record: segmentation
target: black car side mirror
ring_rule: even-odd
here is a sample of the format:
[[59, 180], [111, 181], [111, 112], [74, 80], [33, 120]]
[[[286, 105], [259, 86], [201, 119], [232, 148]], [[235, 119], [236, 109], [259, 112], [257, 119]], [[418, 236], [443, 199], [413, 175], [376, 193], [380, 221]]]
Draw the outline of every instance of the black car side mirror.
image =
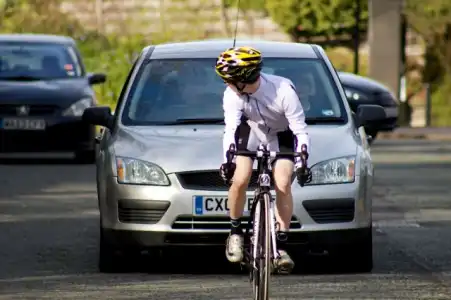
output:
[[82, 120], [88, 124], [102, 126], [112, 130], [114, 123], [114, 118], [112, 114], [111, 115], [111, 111], [110, 107], [106, 106], [99, 106], [95, 107], [90, 107], [86, 109], [85, 110], [82, 116]]
[[358, 127], [368, 125], [377, 125], [377, 123], [384, 121], [386, 118], [386, 114], [384, 109], [382, 106], [376, 105], [362, 104], [358, 106], [356, 114], [358, 123]]
[[89, 84], [92, 85], [103, 83], [105, 82], [107, 78], [106, 74], [100, 73], [89, 73], [87, 76]]

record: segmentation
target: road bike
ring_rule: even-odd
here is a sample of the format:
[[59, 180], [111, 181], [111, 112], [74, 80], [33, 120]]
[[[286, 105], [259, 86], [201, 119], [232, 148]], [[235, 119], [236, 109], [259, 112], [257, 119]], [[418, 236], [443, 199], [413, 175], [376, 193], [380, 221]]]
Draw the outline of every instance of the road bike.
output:
[[[279, 156], [292, 156], [301, 158], [303, 168], [307, 171], [307, 160], [308, 156], [306, 146], [302, 144], [301, 152], [280, 152], [268, 151], [266, 144], [261, 144], [256, 151], [248, 151], [236, 150], [235, 145], [231, 143], [227, 156], [227, 162], [231, 163], [234, 157], [238, 155], [243, 155], [257, 160], [258, 164], [258, 177], [250, 214], [249, 225], [246, 230], [245, 235], [248, 247], [246, 247], [244, 264], [249, 268], [250, 278], [253, 288], [253, 300], [265, 300], [269, 299], [269, 283], [270, 275], [274, 269], [276, 260], [281, 258], [277, 250], [276, 239], [276, 222], [274, 206], [275, 200], [270, 193], [271, 187], [271, 160]], [[252, 234], [249, 233], [251, 227], [252, 229]]]

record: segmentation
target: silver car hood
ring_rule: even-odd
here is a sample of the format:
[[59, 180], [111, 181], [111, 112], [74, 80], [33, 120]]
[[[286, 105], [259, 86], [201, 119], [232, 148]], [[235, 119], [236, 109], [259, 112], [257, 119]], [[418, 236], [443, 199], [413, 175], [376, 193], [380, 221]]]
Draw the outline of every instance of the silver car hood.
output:
[[[116, 156], [135, 158], [157, 164], [167, 173], [197, 170], [205, 170], [218, 169], [223, 160], [223, 150], [222, 141], [224, 126], [214, 125], [181, 125], [177, 126], [127, 127], [120, 127], [113, 145]], [[311, 141], [311, 154], [309, 160], [311, 166], [321, 161], [356, 154], [357, 138], [351, 126], [311, 125], [308, 130]]]

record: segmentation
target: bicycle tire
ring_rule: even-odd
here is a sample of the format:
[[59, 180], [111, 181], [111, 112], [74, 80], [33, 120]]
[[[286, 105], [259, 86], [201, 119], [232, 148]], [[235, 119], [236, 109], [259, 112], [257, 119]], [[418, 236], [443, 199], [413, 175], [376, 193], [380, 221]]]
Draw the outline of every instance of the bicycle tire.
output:
[[264, 264], [264, 268], [260, 268], [260, 280], [263, 284], [260, 285], [262, 286], [261, 293], [261, 300], [269, 300], [269, 285], [271, 270], [272, 257], [271, 250], [272, 250], [271, 243], [271, 226], [270, 217], [271, 219], [270, 210], [270, 201], [271, 201], [269, 193], [263, 193], [263, 213], [264, 225], [260, 227], [264, 228], [263, 250], [264, 252], [263, 258]]
[[[258, 236], [254, 229], [253, 233], [253, 237], [251, 245], [251, 251], [250, 251], [252, 259], [251, 261], [251, 265], [253, 292], [253, 300], [260, 300], [260, 276], [259, 272], [260, 268], [260, 259], [259, 259], [262, 255], [262, 251], [261, 242], [262, 238], [261, 229], [262, 220], [264, 220], [264, 216], [263, 212], [261, 208], [261, 201], [256, 202], [256, 206], [253, 217], [253, 224], [255, 224], [258, 217]], [[254, 249], [254, 244], [258, 246]], [[254, 261], [256, 265], [256, 268], [254, 268]], [[256, 253], [253, 252], [256, 251]]]
[[254, 300], [269, 300], [269, 284], [271, 269], [271, 237], [270, 222], [269, 223], [270, 214], [269, 205], [270, 201], [269, 196], [266, 192], [260, 200], [260, 211], [259, 234], [257, 242], [260, 247], [256, 248], [260, 250], [257, 257], [258, 258], [256, 274], [254, 272], [254, 280], [258, 282], [258, 284], [254, 286]]

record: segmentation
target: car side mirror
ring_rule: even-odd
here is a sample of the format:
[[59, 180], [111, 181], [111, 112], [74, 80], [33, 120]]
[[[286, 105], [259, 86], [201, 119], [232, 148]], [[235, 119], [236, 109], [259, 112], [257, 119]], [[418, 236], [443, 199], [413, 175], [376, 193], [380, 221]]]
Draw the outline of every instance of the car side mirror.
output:
[[111, 111], [110, 107], [106, 106], [99, 106], [95, 107], [90, 107], [86, 109], [85, 110], [82, 116], [82, 120], [88, 124], [102, 126], [112, 130], [114, 123], [114, 118], [112, 114], [111, 115]]
[[89, 73], [87, 76], [89, 84], [91, 85], [100, 84], [105, 82], [107, 78], [106, 74], [100, 73]]
[[384, 109], [382, 106], [376, 105], [362, 104], [357, 107], [357, 112], [356, 112], [358, 123], [358, 127], [368, 125], [377, 125], [377, 123], [384, 121], [386, 118], [386, 114]]

